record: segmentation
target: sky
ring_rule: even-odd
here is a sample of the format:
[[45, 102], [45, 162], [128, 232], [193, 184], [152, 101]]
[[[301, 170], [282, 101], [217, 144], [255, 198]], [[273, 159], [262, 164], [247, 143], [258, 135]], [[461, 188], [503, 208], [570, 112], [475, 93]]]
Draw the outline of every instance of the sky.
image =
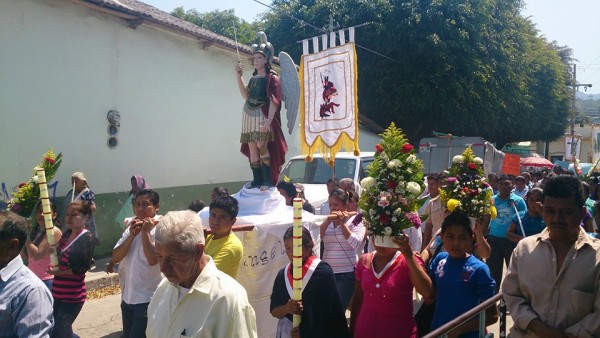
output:
[[[525, 7], [523, 14], [530, 17], [542, 35], [549, 41], [556, 40], [561, 47], [565, 45], [573, 49], [575, 59], [577, 59], [577, 81], [581, 84], [592, 84], [593, 88], [588, 88], [587, 93], [600, 94], [600, 21], [597, 16], [600, 11], [600, 1], [596, 0], [525, 0]], [[268, 10], [264, 4], [270, 4], [270, 0], [140, 0], [169, 13], [175, 8], [181, 6], [186, 10], [194, 8], [201, 12], [207, 12], [217, 10], [234, 9], [236, 15], [249, 22], [254, 21], [258, 15]]]

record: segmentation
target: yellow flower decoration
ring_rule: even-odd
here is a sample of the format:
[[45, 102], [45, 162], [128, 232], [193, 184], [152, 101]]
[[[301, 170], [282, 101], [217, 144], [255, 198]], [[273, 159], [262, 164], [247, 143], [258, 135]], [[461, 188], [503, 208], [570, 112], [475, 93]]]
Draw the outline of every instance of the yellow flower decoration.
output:
[[453, 199], [449, 199], [447, 203], [447, 207], [450, 212], [452, 212], [458, 208], [461, 204], [459, 200]]
[[493, 219], [497, 217], [497, 210], [495, 206], [491, 206], [490, 209], [490, 215], [491, 219]]

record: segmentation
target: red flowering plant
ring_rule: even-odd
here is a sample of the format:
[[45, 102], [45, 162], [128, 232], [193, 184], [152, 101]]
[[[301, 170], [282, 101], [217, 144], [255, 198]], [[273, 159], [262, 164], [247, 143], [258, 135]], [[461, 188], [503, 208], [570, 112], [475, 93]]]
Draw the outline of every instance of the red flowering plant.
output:
[[491, 187], [484, 181], [483, 160], [478, 157], [474, 157], [471, 147], [467, 147], [461, 155], [457, 155], [453, 158], [448, 177], [445, 184], [440, 188], [440, 197], [443, 203], [450, 212], [457, 210], [463, 210], [469, 217], [476, 218], [480, 218], [488, 214], [495, 218], [497, 212], [493, 204], [493, 196]]
[[402, 235], [402, 230], [412, 227], [418, 227], [422, 224], [416, 210], [420, 207], [418, 197], [423, 189], [423, 164], [415, 155], [413, 146], [409, 144], [402, 131], [393, 123], [381, 134], [382, 138], [381, 144], [376, 145], [376, 151], [374, 160], [366, 170], [367, 176], [361, 181], [362, 193], [359, 204], [369, 225], [369, 233], [378, 236], [387, 236], [392, 237]]
[[44, 169], [47, 182], [49, 182], [55, 175], [62, 161], [62, 153], [55, 155], [52, 148], [41, 157], [40, 164], [33, 169], [33, 175], [27, 182], [23, 182], [19, 184], [12, 193], [12, 197], [8, 203], [7, 209], [27, 218], [31, 216], [40, 197], [40, 193], [37, 176], [37, 168], [39, 167]]

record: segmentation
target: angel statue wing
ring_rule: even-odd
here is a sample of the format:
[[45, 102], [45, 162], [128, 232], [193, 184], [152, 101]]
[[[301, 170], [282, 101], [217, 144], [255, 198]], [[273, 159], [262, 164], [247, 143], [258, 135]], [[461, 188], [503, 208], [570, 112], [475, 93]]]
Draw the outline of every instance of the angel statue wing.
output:
[[281, 76], [282, 98], [285, 103], [285, 107], [287, 111], [287, 119], [288, 121], [287, 125], [289, 134], [291, 135], [297, 120], [300, 94], [300, 83], [297, 69], [290, 55], [283, 51], [279, 53], [279, 60], [281, 71]]

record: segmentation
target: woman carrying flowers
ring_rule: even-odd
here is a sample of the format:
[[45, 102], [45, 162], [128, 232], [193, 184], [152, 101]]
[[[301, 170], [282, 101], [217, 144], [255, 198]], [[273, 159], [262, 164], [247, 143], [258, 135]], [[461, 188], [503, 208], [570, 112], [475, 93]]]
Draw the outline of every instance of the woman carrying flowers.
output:
[[337, 288], [342, 300], [343, 308], [346, 309], [354, 291], [355, 285], [354, 269], [358, 260], [357, 251], [362, 246], [366, 231], [363, 223], [354, 216], [349, 216], [348, 209], [349, 193], [337, 188], [330, 195], [328, 200], [331, 214], [335, 214], [339, 217], [334, 220], [327, 220], [322, 223], [320, 230], [320, 234], [324, 248], [323, 255], [323, 260], [329, 264], [333, 270], [335, 274]]
[[[48, 268], [51, 264], [50, 259], [50, 251], [51, 249], [47, 239], [45, 227], [42, 203], [40, 202], [37, 207], [34, 220], [35, 223], [29, 235], [26, 240], [23, 252], [28, 258], [28, 268], [40, 278], [49, 289], [51, 288], [54, 276], [48, 273]], [[61, 238], [62, 233], [56, 220], [56, 208], [54, 202], [50, 201], [50, 205], [52, 212], [52, 216], [54, 223], [54, 235], [57, 240]]]
[[423, 264], [418, 254], [413, 252], [407, 236], [402, 236], [391, 239], [399, 248], [392, 248], [376, 246], [376, 251], [364, 255], [356, 270], [356, 284], [351, 306], [351, 315], [350, 330], [356, 338], [382, 338], [405, 337], [417, 337], [417, 326], [413, 315], [412, 294], [413, 286], [423, 297], [431, 297], [433, 292], [432, 283], [422, 265]]

